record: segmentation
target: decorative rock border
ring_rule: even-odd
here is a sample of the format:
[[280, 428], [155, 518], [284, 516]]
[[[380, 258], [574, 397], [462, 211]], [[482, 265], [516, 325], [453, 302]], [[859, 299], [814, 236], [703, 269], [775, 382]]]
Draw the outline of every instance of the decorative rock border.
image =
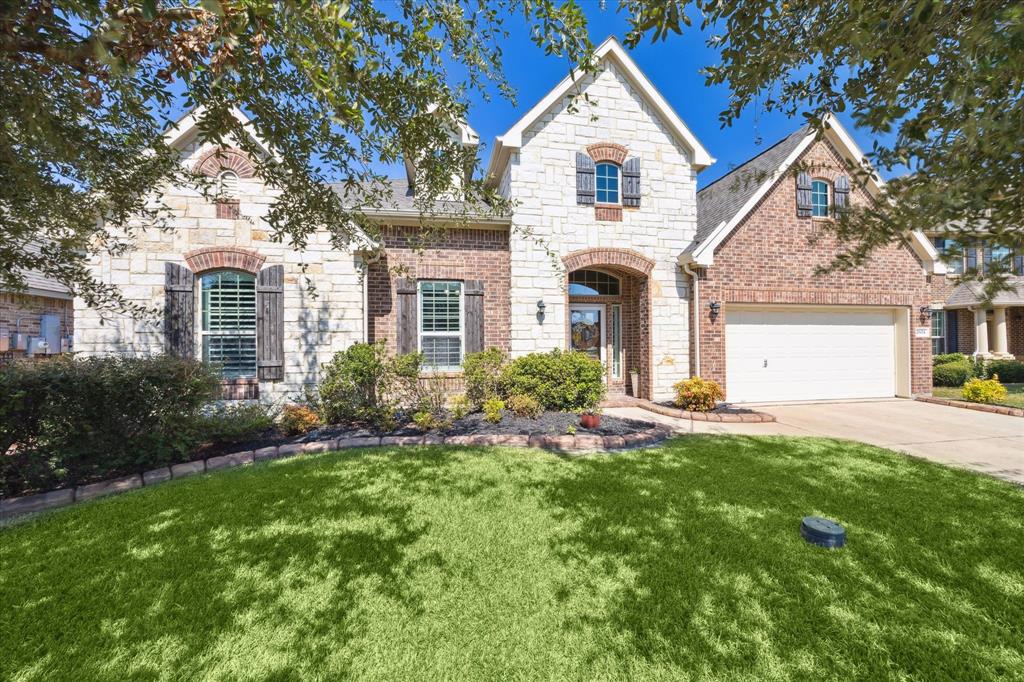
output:
[[751, 410], [739, 412], [694, 412], [666, 406], [647, 400], [628, 397], [624, 399], [609, 399], [603, 403], [603, 407], [637, 407], [658, 414], [671, 417], [699, 421], [729, 423], [769, 423], [777, 421], [775, 416], [767, 413]]
[[653, 426], [640, 432], [618, 436], [602, 436], [594, 434], [564, 435], [515, 435], [493, 434], [443, 436], [431, 434], [418, 436], [350, 437], [301, 443], [294, 443], [226, 454], [177, 464], [123, 477], [38, 494], [0, 500], [0, 519], [67, 506], [72, 504], [207, 472], [292, 456], [363, 447], [440, 445], [533, 447], [560, 452], [580, 453], [643, 447], [659, 443], [671, 435], [671, 429], [659, 426]]
[[1024, 409], [998, 405], [992, 405], [981, 403], [974, 403], [966, 401], [931, 397], [932, 396], [916, 396], [916, 400], [922, 402], [978, 411], [983, 412], [1018, 417], [1024, 417]]

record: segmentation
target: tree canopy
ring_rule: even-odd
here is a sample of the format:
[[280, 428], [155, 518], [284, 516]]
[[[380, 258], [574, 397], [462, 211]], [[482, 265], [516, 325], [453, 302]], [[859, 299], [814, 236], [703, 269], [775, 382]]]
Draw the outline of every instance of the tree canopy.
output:
[[[940, 234], [953, 241], [955, 252], [983, 238], [996, 255], [986, 272], [965, 272], [965, 277], [986, 279], [990, 294], [1004, 286], [1012, 265], [1011, 254], [1024, 248], [1024, 4], [1015, 0], [625, 0], [619, 6], [631, 16], [632, 26], [626, 44], [635, 45], [642, 40], [671, 40], [698, 22], [722, 60], [705, 68], [707, 84], [727, 84], [732, 91], [728, 106], [721, 114], [721, 123], [727, 127], [751, 106], [803, 117], [820, 129], [825, 114], [847, 112], [856, 123], [882, 138], [866, 154], [873, 169], [903, 172], [887, 183], [880, 203], [844, 213], [831, 227], [846, 246], [831, 266], [846, 269], [864, 262], [876, 248], [901, 238], [910, 229]], [[863, 183], [870, 170], [854, 169]]]

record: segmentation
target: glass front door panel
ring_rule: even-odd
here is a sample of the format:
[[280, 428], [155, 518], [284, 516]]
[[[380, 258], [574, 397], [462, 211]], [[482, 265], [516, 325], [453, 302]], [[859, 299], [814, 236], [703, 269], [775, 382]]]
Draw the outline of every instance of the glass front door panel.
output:
[[602, 344], [601, 313], [600, 309], [573, 309], [571, 313], [571, 341], [573, 350], [581, 351], [598, 360], [602, 360]]

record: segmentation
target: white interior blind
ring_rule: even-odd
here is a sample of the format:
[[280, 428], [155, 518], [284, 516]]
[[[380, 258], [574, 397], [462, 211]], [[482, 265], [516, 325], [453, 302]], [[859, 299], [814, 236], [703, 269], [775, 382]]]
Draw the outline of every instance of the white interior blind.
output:
[[202, 356], [204, 361], [222, 365], [224, 377], [232, 378], [255, 376], [257, 371], [256, 354], [256, 306], [255, 277], [249, 274], [226, 271], [204, 275], [202, 279]]
[[420, 309], [420, 350], [424, 355], [425, 363], [432, 369], [446, 371], [455, 370], [461, 367], [463, 347], [462, 322], [462, 282], [422, 281], [419, 285]]

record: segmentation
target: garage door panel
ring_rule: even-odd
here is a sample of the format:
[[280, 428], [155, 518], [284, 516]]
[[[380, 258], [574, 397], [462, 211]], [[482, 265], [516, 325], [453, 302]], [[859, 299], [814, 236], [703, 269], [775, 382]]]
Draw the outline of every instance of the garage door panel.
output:
[[734, 402], [882, 397], [895, 395], [895, 344], [894, 319], [891, 312], [740, 310], [727, 312], [726, 329], [727, 398]]

